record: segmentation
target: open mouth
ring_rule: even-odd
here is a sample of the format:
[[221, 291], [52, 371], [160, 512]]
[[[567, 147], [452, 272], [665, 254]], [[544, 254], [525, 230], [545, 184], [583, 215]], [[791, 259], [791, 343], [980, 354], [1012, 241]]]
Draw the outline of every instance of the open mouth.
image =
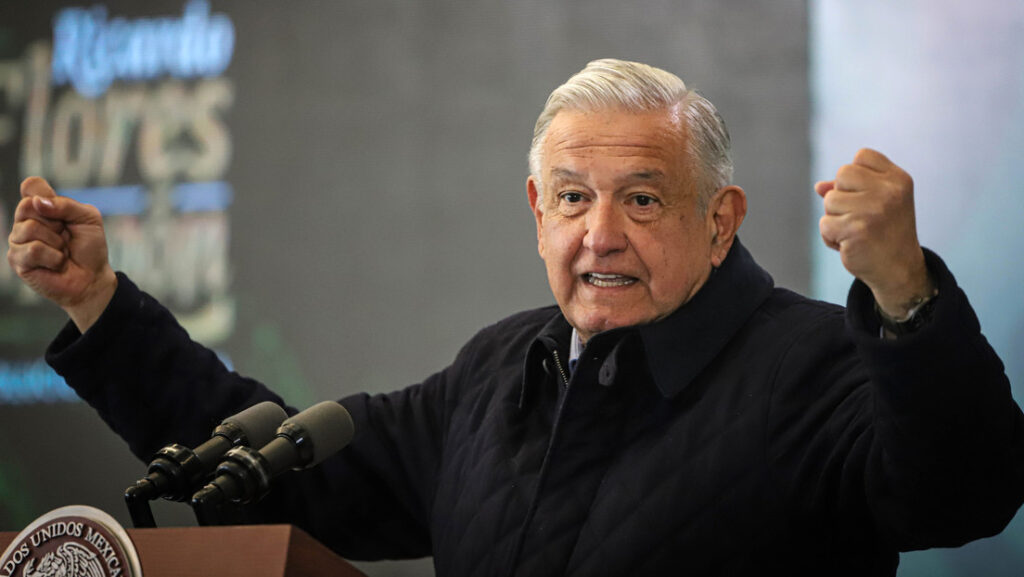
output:
[[592, 285], [602, 288], [610, 288], [626, 286], [637, 282], [636, 278], [623, 275], [614, 274], [586, 273], [583, 276], [586, 282]]

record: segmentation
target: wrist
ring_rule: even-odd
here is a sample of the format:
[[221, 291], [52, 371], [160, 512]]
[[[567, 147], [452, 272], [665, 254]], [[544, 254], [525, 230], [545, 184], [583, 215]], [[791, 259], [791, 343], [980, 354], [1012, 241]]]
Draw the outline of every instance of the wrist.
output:
[[909, 304], [906, 314], [897, 318], [886, 313], [880, 306], [876, 300], [875, 309], [880, 325], [880, 337], [892, 339], [915, 332], [930, 321], [939, 289], [933, 287], [929, 294], [917, 297]]
[[869, 282], [865, 281], [871, 290], [878, 313], [895, 322], [907, 321], [912, 315], [913, 311], [935, 295], [937, 287], [926, 264], [923, 251], [919, 250], [920, 258], [916, 258], [900, 266], [893, 266], [887, 269], [885, 276]]
[[912, 290], [903, 291], [899, 296], [884, 298], [873, 292], [875, 307], [880, 316], [892, 322], [903, 322], [909, 319], [919, 308], [937, 295], [938, 290], [935, 284], [929, 277], [924, 285]]
[[99, 318], [106, 309], [112, 299], [117, 287], [118, 281], [115, 273], [108, 265], [93, 284], [76, 303], [63, 307], [65, 311], [81, 333], [84, 334]]

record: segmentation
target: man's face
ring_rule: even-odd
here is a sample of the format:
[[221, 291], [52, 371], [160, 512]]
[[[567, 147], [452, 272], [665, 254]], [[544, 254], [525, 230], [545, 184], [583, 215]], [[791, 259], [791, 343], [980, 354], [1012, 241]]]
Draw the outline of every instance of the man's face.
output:
[[588, 113], [560, 111], [551, 122], [543, 146], [542, 178], [544, 190], [540, 196], [535, 180], [528, 181], [529, 198], [537, 221], [539, 252], [545, 263], [551, 289], [564, 315], [585, 341], [598, 332], [618, 327], [647, 323], [666, 317], [691, 298], [707, 279], [712, 268], [712, 246], [716, 228], [713, 215], [701, 216], [697, 211], [695, 179], [687, 156], [683, 121], [674, 109], [639, 113], [609, 110]]

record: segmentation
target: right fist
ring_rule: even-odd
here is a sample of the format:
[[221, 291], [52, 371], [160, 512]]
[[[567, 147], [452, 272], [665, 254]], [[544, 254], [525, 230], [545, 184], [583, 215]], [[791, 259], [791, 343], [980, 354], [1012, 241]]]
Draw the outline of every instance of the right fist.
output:
[[8, 261], [15, 272], [32, 290], [62, 307], [83, 333], [97, 319], [112, 298], [118, 280], [109, 264], [101, 215], [96, 208], [56, 194], [51, 186], [43, 179], [29, 176], [21, 185], [21, 199], [14, 214], [14, 222], [9, 239]]

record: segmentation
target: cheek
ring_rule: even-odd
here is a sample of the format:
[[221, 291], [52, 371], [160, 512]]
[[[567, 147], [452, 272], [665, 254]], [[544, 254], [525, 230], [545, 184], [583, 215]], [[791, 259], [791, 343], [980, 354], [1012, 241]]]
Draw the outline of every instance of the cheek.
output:
[[629, 236], [630, 245], [647, 271], [651, 276], [652, 281], [662, 280], [667, 275], [672, 275], [675, 268], [678, 268], [685, 244], [677, 231], [673, 234], [660, 230], [638, 230]]
[[704, 268], [710, 268], [706, 247], [701, 246], [699, 235], [687, 234], [675, 230], [675, 234], [667, 235], [663, 238], [648, 239], [650, 247], [657, 247], [645, 253], [642, 258], [650, 276], [650, 287], [654, 301], [672, 304], [686, 296], [701, 275]]
[[563, 284], [571, 263], [570, 254], [566, 241], [552, 226], [545, 226], [542, 233], [539, 244], [542, 258], [545, 264], [549, 280], [554, 288], [556, 283]]
[[546, 255], [545, 260], [556, 262], [570, 262], [580, 244], [580, 238], [574, 232], [570, 226], [560, 226], [557, 224], [552, 224], [545, 227], [542, 242]]
[[678, 290], [683, 283], [685, 276], [679, 254], [666, 247], [661, 247], [660, 251], [647, 261], [648, 273], [651, 279], [651, 290], [655, 300], [671, 299], [674, 292]]

